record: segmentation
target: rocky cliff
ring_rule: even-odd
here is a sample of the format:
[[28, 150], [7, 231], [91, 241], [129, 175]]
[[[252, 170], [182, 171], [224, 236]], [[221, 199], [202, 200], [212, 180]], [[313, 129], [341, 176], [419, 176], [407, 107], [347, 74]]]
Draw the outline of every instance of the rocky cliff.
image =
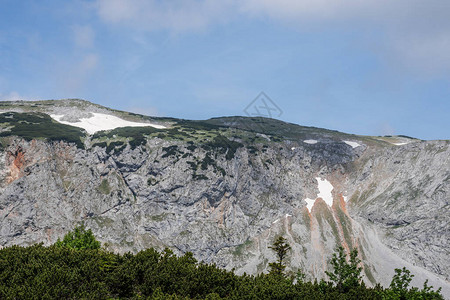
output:
[[[192, 251], [197, 258], [243, 273], [264, 272], [275, 257], [268, 247], [277, 235], [284, 235], [293, 248], [288, 259], [290, 270], [302, 269], [311, 277], [324, 277], [332, 254], [340, 244], [347, 249], [358, 247], [367, 282], [389, 284], [395, 269], [405, 266], [416, 275], [414, 283], [421, 285], [426, 278], [436, 287], [442, 286], [444, 295], [450, 296], [450, 218], [449, 211], [450, 189], [450, 141], [422, 141], [406, 137], [366, 137], [286, 123], [272, 119], [233, 117], [196, 121], [149, 117], [111, 110], [85, 101], [68, 100], [33, 102], [3, 102], [0, 106], [0, 204], [0, 245], [43, 243], [51, 244], [82, 221], [111, 251], [136, 251], [150, 247], [169, 247], [180, 252]], [[89, 118], [94, 112], [112, 115], [129, 121], [159, 124], [158, 127], [124, 127], [90, 134], [76, 126], [81, 118]], [[75, 126], [61, 124], [49, 116], [57, 114]]]

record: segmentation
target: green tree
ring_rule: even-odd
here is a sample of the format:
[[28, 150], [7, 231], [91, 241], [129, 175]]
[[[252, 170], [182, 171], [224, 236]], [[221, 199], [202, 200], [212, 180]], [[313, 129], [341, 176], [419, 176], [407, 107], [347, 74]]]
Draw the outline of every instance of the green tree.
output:
[[400, 295], [406, 294], [408, 290], [409, 285], [414, 275], [412, 275], [410, 271], [404, 267], [401, 269], [395, 269], [395, 273], [390, 284], [390, 289], [399, 294]]
[[332, 273], [327, 271], [325, 272], [334, 283], [340, 291], [344, 291], [345, 292], [351, 289], [359, 286], [362, 279], [361, 273], [362, 269], [359, 265], [361, 261], [358, 258], [358, 252], [356, 247], [350, 253], [348, 261], [343, 247], [341, 246], [337, 249], [338, 253], [334, 253], [332, 258], [331, 263], [334, 269]]
[[91, 230], [92, 229], [86, 230], [83, 224], [74, 228], [74, 230], [70, 232], [65, 235], [62, 241], [59, 238], [55, 244], [55, 246], [59, 247], [63, 247], [75, 249], [79, 250], [84, 249], [99, 249], [101, 246], [100, 242], [96, 240]]
[[294, 278], [297, 283], [301, 283], [305, 281], [306, 279], [306, 274], [302, 269], [298, 269], [296, 274]]
[[416, 287], [408, 287], [414, 276], [410, 271], [404, 267], [401, 269], [395, 269], [395, 273], [390, 284], [390, 288], [384, 292], [385, 298], [397, 300], [416, 299], [444, 299], [440, 293], [441, 289], [440, 288], [436, 291], [434, 291], [432, 286], [428, 286], [428, 280], [424, 281], [424, 286], [422, 290], [420, 290]]
[[440, 286], [437, 291], [433, 290], [433, 286], [428, 286], [428, 279], [424, 282], [423, 289], [418, 292], [420, 296], [422, 296], [423, 299], [437, 299], [442, 300], [444, 299], [441, 293], [442, 288]]
[[272, 274], [280, 275], [284, 276], [284, 271], [286, 267], [287, 266], [283, 264], [283, 261], [286, 256], [288, 252], [291, 248], [289, 244], [287, 243], [285, 238], [281, 236], [280, 236], [274, 241], [273, 245], [268, 247], [269, 248], [273, 250], [276, 254], [278, 258], [276, 262], [270, 263], [269, 262], [270, 272]]

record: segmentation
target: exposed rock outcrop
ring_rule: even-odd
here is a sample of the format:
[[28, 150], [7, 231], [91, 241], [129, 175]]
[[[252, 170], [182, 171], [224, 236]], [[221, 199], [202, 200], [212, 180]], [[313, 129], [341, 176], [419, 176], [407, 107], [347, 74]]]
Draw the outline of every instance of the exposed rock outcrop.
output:
[[[415, 283], [421, 285], [426, 278], [436, 287], [442, 286], [446, 295], [450, 295], [450, 243], [449, 201], [450, 197], [450, 141], [415, 141], [399, 147], [373, 138], [350, 136], [356, 144], [345, 143], [338, 133], [315, 131], [307, 134], [319, 142], [313, 144], [302, 142], [306, 138], [282, 138], [241, 129], [236, 126], [210, 129], [195, 129], [172, 131], [172, 139], [157, 132], [145, 134], [145, 141], [136, 144], [119, 136], [90, 136], [85, 141], [85, 150], [65, 141], [25, 140], [19, 137], [7, 137], [0, 154], [0, 246], [16, 244], [28, 245], [37, 242], [52, 243], [82, 221], [110, 249], [116, 251], [136, 251], [150, 247], [170, 247], [180, 252], [192, 251], [197, 258], [243, 273], [263, 272], [275, 257], [268, 247], [278, 234], [284, 235], [292, 247], [289, 263], [289, 270], [301, 268], [312, 277], [324, 277], [332, 254], [339, 244], [347, 248], [358, 247], [363, 264], [366, 281], [388, 284], [396, 268], [406, 266], [416, 275]], [[317, 196], [323, 194], [316, 178], [326, 180], [332, 185], [331, 204]], [[311, 211], [307, 208], [305, 199], [313, 199]], [[217, 138], [223, 136], [228, 145]]]

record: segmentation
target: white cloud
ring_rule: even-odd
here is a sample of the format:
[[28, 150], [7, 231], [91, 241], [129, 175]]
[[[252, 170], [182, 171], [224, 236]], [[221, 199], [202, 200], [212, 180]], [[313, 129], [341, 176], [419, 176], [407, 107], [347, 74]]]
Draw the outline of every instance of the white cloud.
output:
[[114, 23], [121, 22], [125, 21], [125, 22], [130, 20], [139, 14], [139, 5], [144, 5], [145, 3], [141, 1], [134, 1], [112, 0], [98, 0], [97, 3], [98, 12], [101, 18], [106, 21]]
[[376, 32], [378, 36], [359, 42], [390, 65], [392, 61], [399, 61], [404, 66], [422, 71], [435, 72], [447, 72], [450, 68], [450, 41], [450, 0], [432, 0], [428, 1], [418, 0], [309, 0], [174, 0], [170, 1], [150, 0], [97, 0], [95, 7], [100, 18], [106, 23], [128, 27], [143, 31], [167, 30], [172, 33], [201, 30], [222, 22], [227, 22], [237, 17], [246, 18], [266, 18], [305, 30], [319, 30], [335, 29], [337, 25], [346, 30]]
[[450, 32], [443, 34], [438, 34], [427, 36], [401, 36], [397, 38], [392, 42], [394, 51], [396, 51], [397, 55], [404, 65], [408, 67], [418, 68], [427, 73], [426, 75], [436, 72], [441, 73], [450, 73]]
[[450, 2], [446, 0], [433, 0], [429, 1], [413, 0], [400, 0], [394, 1], [378, 0], [244, 0], [240, 10], [251, 15], [261, 15], [302, 28], [306, 28], [317, 26], [324, 29], [337, 26], [342, 26], [356, 30], [378, 31], [380, 34], [375, 41], [371, 40], [370, 44], [385, 50], [376, 52], [384, 60], [389, 63], [398, 62], [405, 68], [430, 73], [448, 73], [450, 69]]
[[77, 47], [84, 48], [92, 48], [94, 45], [95, 34], [93, 30], [90, 26], [86, 25], [75, 25], [72, 27], [73, 33], [74, 42]]
[[280, 19], [286, 21], [302, 22], [306, 21], [311, 22], [350, 21], [355, 20], [362, 21], [363, 23], [381, 26], [389, 25], [393, 30], [392, 26], [406, 30], [415, 24], [422, 28], [431, 27], [437, 22], [445, 21], [449, 25], [449, 13], [450, 3], [445, 0], [432, 0], [427, 2], [420, 0], [398, 0], [396, 1], [384, 0], [276, 0], [241, 0], [240, 11], [251, 14], [262, 14], [272, 18]]
[[187, 0], [159, 1], [155, 0], [98, 0], [96, 4], [98, 13], [101, 19], [106, 22], [116, 24], [120, 24], [142, 30], [169, 30], [175, 32], [180, 32], [203, 29], [212, 24], [218, 22], [228, 16], [235, 1], [231, 0], [224, 0], [220, 1], [214, 0], [203, 0], [199, 1]]
[[345, 1], [339, 0], [256, 0], [246, 0], [242, 2], [241, 11], [252, 14], [263, 14], [273, 18], [281, 19], [287, 21], [295, 21], [299, 22], [312, 21], [329, 21], [335, 19], [346, 19], [359, 14], [365, 10], [370, 11], [377, 10], [385, 0], [380, 0], [376, 1], [370, 0], [349, 0]]

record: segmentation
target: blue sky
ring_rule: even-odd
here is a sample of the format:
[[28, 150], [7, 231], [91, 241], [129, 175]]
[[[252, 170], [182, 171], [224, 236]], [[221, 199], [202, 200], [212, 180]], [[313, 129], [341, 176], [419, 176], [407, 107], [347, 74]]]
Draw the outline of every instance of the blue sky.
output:
[[198, 119], [230, 115], [245, 115], [244, 109], [263, 90], [283, 112], [279, 119], [303, 125], [321, 127], [351, 133], [371, 135], [403, 134], [424, 139], [450, 139], [450, 2], [446, 0], [364, 0], [183, 0], [161, 1], [156, 0], [36, 1], [0, 0], [0, 100], [24, 100], [80, 98], [113, 108], [151, 115]]

